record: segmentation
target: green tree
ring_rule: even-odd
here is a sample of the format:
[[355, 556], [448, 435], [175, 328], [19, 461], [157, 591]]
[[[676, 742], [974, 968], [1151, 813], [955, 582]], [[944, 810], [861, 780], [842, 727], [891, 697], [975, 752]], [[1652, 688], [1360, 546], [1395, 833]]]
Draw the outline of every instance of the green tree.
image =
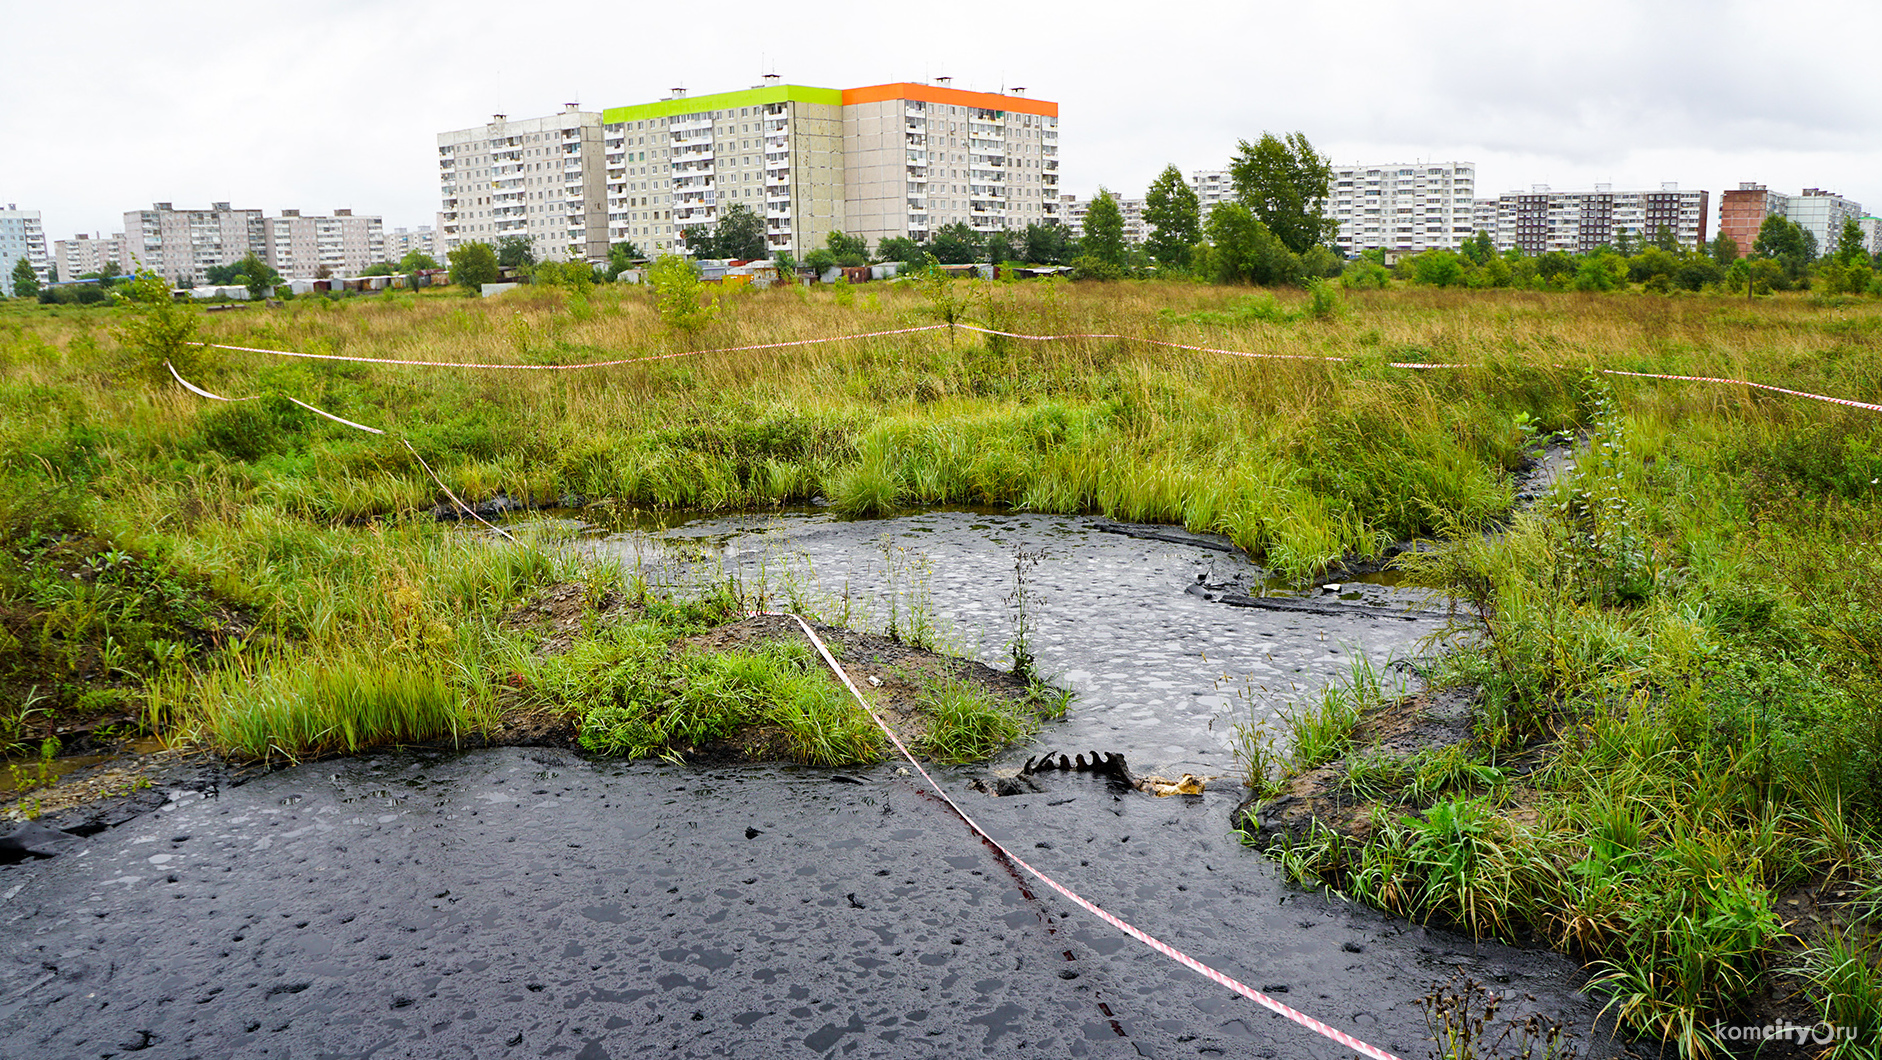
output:
[[911, 238], [898, 236], [883, 239], [878, 243], [875, 255], [878, 260], [886, 262], [900, 262], [912, 272], [921, 260], [922, 251], [919, 244]]
[[1333, 231], [1333, 224], [1324, 211], [1332, 177], [1331, 159], [1316, 153], [1302, 132], [1294, 132], [1284, 140], [1266, 132], [1256, 145], [1242, 140], [1229, 168], [1237, 197], [1271, 233], [1295, 254], [1304, 253], [1308, 247], [1321, 242]]
[[1709, 246], [1709, 253], [1716, 264], [1722, 267], [1729, 267], [1739, 256], [1737, 242], [1724, 232], [1720, 232], [1711, 242]]
[[259, 299], [283, 281], [278, 272], [251, 250], [233, 266], [235, 272], [227, 282], [246, 287], [251, 299]]
[[846, 267], [861, 267], [869, 262], [867, 237], [848, 235], [839, 230], [833, 230], [826, 236], [826, 247], [835, 258], [836, 264]]
[[388, 261], [382, 261], [368, 266], [360, 271], [359, 276], [363, 277], [382, 276], [391, 276], [397, 272], [396, 266]]
[[655, 290], [657, 311], [670, 329], [687, 334], [695, 333], [709, 324], [717, 313], [717, 304], [701, 305], [701, 297], [704, 287], [692, 262], [679, 255], [669, 253], [660, 256], [649, 271], [649, 279]]
[[684, 241], [687, 248], [695, 257], [705, 259], [742, 259], [755, 260], [769, 257], [763, 219], [743, 203], [730, 203], [721, 210], [714, 225], [709, 228], [695, 227], [686, 231]]
[[421, 271], [434, 270], [438, 268], [438, 264], [430, 255], [415, 249], [406, 253], [397, 264], [398, 271], [402, 274], [409, 274]]
[[449, 264], [448, 276], [451, 283], [466, 289], [468, 293], [477, 293], [483, 284], [496, 282], [500, 275], [498, 259], [494, 248], [486, 242], [469, 242], [449, 251], [447, 257]]
[[1406, 260], [1411, 281], [1419, 285], [1442, 287], [1461, 285], [1465, 282], [1462, 260], [1458, 254], [1444, 249], [1429, 249]]
[[642, 254], [632, 242], [619, 242], [610, 245], [609, 258], [605, 274], [608, 281], [613, 282], [617, 280], [621, 273], [632, 267], [634, 261], [642, 258]]
[[941, 264], [970, 264], [979, 261], [985, 246], [984, 236], [964, 222], [955, 222], [938, 228], [927, 250]]
[[1652, 243], [1655, 248], [1670, 253], [1678, 253], [1681, 249], [1676, 235], [1671, 228], [1665, 225], [1660, 225], [1656, 230]]
[[1766, 218], [1753, 245], [1754, 256], [1774, 261], [1779, 265], [1782, 274], [1778, 289], [1786, 289], [1801, 280], [1806, 273], [1815, 251], [1813, 235], [1783, 216], [1773, 215]]
[[1210, 247], [1209, 270], [1216, 282], [1278, 285], [1298, 283], [1301, 277], [1302, 265], [1299, 257], [1287, 248], [1246, 205], [1238, 203], [1220, 203], [1213, 208], [1205, 225]]
[[40, 286], [37, 276], [27, 259], [23, 257], [16, 262], [11, 274], [12, 296], [23, 298], [35, 298], [38, 294]]
[[1088, 206], [1083, 225], [1084, 233], [1081, 243], [1082, 256], [1089, 256], [1121, 270], [1125, 255], [1122, 214], [1112, 193], [1100, 186], [1098, 194]]
[[1049, 265], [1062, 265], [1071, 256], [1073, 243], [1068, 228], [1056, 221], [1028, 224], [1024, 230], [1023, 237], [1025, 260], [1036, 264]]
[[207, 350], [195, 341], [199, 315], [195, 307], [176, 303], [170, 283], [154, 273], [141, 269], [132, 281], [122, 285], [117, 297], [134, 311], [117, 330], [120, 340], [133, 354], [134, 360], [146, 378], [154, 382], [169, 379], [168, 364], [185, 377], [196, 381], [208, 366]]
[[1868, 254], [1864, 246], [1864, 240], [1861, 226], [1856, 220], [1846, 218], [1840, 232], [1835, 253], [1836, 260], [1845, 266], [1867, 260]]
[[1459, 252], [1466, 260], [1479, 267], [1488, 265], [1496, 256], [1494, 241], [1488, 232], [1480, 230], [1460, 246]]
[[537, 260], [533, 247], [533, 243], [529, 238], [518, 235], [508, 235], [500, 237], [496, 248], [497, 263], [501, 268], [514, 269], [525, 269], [536, 264]]
[[1201, 239], [1201, 218], [1198, 198], [1177, 167], [1171, 163], [1151, 184], [1146, 193], [1143, 217], [1150, 230], [1146, 237], [1146, 249], [1152, 259], [1164, 267], [1189, 268], [1194, 248]]
[[1005, 230], [998, 230], [987, 236], [987, 263], [998, 265], [1016, 259], [1023, 249], [1023, 245], [1015, 241], [1013, 234]]

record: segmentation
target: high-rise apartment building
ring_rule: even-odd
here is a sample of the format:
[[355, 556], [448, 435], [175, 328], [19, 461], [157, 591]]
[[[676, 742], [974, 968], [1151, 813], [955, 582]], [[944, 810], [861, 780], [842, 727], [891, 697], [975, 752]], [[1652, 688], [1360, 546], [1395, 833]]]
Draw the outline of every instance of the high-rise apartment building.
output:
[[41, 284], [47, 281], [49, 263], [40, 212], [35, 210], [20, 210], [16, 204], [8, 204], [4, 210], [0, 210], [0, 290], [13, 295], [12, 274], [20, 260], [26, 260]]
[[414, 229], [400, 226], [384, 233], [385, 260], [396, 264], [411, 252], [418, 251], [443, 264], [444, 256], [437, 246], [437, 230], [430, 226], [421, 225]]
[[1882, 254], [1882, 219], [1872, 215], [1866, 215], [1857, 219], [1863, 233], [1865, 250], [1871, 255]]
[[468, 242], [496, 243], [506, 235], [527, 239], [541, 260], [605, 260], [608, 239], [602, 151], [602, 116], [570, 104], [559, 115], [514, 121], [500, 114], [482, 126], [442, 133], [437, 136], [442, 208], [437, 218], [443, 252]]
[[1496, 224], [1492, 232], [1499, 250], [1518, 248], [1531, 255], [1554, 251], [1583, 254], [1604, 245], [1617, 246], [1626, 240], [1637, 244], [1653, 240], [1664, 227], [1679, 246], [1700, 250], [1706, 240], [1709, 192], [1680, 190], [1676, 183], [1668, 182], [1658, 191], [1613, 191], [1610, 185], [1597, 184], [1593, 191], [1557, 192], [1544, 185], [1534, 185], [1528, 193], [1510, 192], [1498, 197]]
[[70, 240], [55, 240], [53, 258], [61, 280], [72, 280], [89, 273], [101, 272], [114, 261], [121, 273], [133, 268], [123, 232], [106, 238], [80, 233]]
[[227, 202], [214, 203], [209, 210], [175, 210], [170, 202], [158, 202], [151, 209], [124, 213], [126, 250], [130, 260], [124, 265], [149, 270], [186, 288], [204, 282], [208, 267], [234, 263], [252, 252], [265, 260], [267, 256], [262, 210], [232, 209]]
[[1345, 165], [1334, 167], [1325, 210], [1334, 227], [1334, 242], [1350, 255], [1374, 248], [1414, 254], [1429, 248], [1455, 248], [1474, 234], [1475, 172], [1473, 163], [1448, 162]]
[[842, 94], [839, 90], [769, 83], [746, 90], [691, 97], [680, 90], [662, 101], [606, 109], [603, 114], [607, 167], [607, 211], [610, 242], [631, 242], [645, 254], [678, 250], [687, 232], [710, 233], [726, 209], [738, 202], [763, 220], [768, 247], [799, 254], [822, 244], [829, 231], [844, 228], [844, 145]]
[[1781, 193], [1771, 191], [1764, 185], [1752, 182], [1741, 182], [1737, 189], [1727, 190], [1722, 193], [1719, 206], [1719, 231], [1733, 240], [1741, 257], [1751, 253], [1760, 229], [1768, 216], [1783, 216], [1787, 209], [1789, 197]]
[[1845, 221], [1860, 219], [1863, 212], [1860, 204], [1832, 192], [1816, 188], [1805, 188], [1799, 196], [1787, 196], [1785, 216], [1814, 237], [1819, 255], [1826, 256], [1836, 251]]
[[896, 83], [844, 90], [846, 231], [876, 240], [891, 237], [927, 238], [942, 226], [963, 222], [982, 234], [1060, 220], [1058, 103], [1025, 97], [1023, 88], [995, 94], [955, 89], [946, 77], [932, 84]]
[[1234, 201], [1236, 197], [1230, 172], [1226, 170], [1214, 171], [1194, 171], [1191, 175], [1191, 187], [1197, 195], [1201, 217], [1205, 222], [1216, 203]]
[[[925, 241], [942, 225], [961, 222], [985, 232], [1059, 219], [1057, 105], [1010, 93], [967, 92], [946, 84], [897, 83], [842, 90], [784, 84], [768, 77], [767, 83], [738, 91], [691, 97], [682, 90], [655, 102], [608, 108], [596, 116], [569, 111], [561, 120], [596, 118], [600, 135], [601, 185], [583, 179], [584, 207], [601, 219], [601, 238], [589, 241], [588, 258], [602, 260], [609, 242], [630, 242], [646, 254], [679, 249], [687, 232], [711, 232], [734, 202], [761, 217], [769, 249], [802, 256], [839, 229], [875, 243], [899, 235]], [[491, 241], [516, 230], [517, 200], [500, 201], [496, 191], [476, 183], [497, 177], [495, 155], [477, 146], [496, 139], [467, 130], [439, 136], [445, 207], [439, 223], [447, 249], [469, 240]], [[575, 213], [574, 196], [564, 196], [571, 224]], [[591, 205], [595, 187], [603, 188], [600, 209]], [[505, 137], [520, 123], [507, 122]]]
[[280, 216], [264, 219], [265, 260], [284, 277], [289, 279], [355, 275], [371, 265], [387, 259], [381, 218], [376, 216], [355, 216], [350, 209], [335, 209], [332, 216], [303, 215], [297, 209], [283, 209]]

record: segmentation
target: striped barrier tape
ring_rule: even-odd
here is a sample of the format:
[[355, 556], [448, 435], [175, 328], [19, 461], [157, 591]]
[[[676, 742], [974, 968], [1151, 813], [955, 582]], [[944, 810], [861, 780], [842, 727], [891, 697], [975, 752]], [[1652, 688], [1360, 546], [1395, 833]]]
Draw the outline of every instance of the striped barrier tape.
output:
[[808, 622], [798, 614], [759, 612], [774, 617], [789, 617], [799, 625], [831, 670], [912, 767], [976, 835], [1009, 861], [1092, 915], [1171, 960], [1293, 1022], [1373, 1060], [1400, 1060], [1393, 1054], [1369, 1044], [1286, 1005], [1205, 964], [1110, 913], [1027, 863], [989, 834], [931, 776], [898, 737], [875, 712]]
[[[403, 360], [288, 351], [213, 343], [199, 343], [204, 347], [295, 358], [326, 360], [394, 366], [539, 371], [567, 371], [609, 367], [712, 354], [761, 351], [918, 333], [957, 327], [966, 331], [1024, 341], [1108, 340], [1136, 342], [1160, 347], [1252, 359], [1292, 360], [1344, 363], [1351, 359], [1339, 356], [1253, 352], [1181, 343], [1140, 336], [1104, 333], [1082, 333], [1035, 335], [1002, 331], [963, 323], [951, 324], [939, 323], [906, 328], [791, 341], [650, 355], [602, 361], [560, 365]], [[1882, 413], [1882, 405], [1732, 378], [1595, 369], [1599, 374], [1628, 377], [1742, 386]], [[1411, 370], [1480, 368], [1471, 363], [1386, 362], [1388, 367]], [[365, 430], [374, 430], [345, 420], [338, 421]], [[313, 408], [323, 416], [339, 420], [330, 414]], [[1566, 370], [1573, 366], [1555, 365]]]
[[677, 352], [603, 361], [560, 365], [420, 361], [287, 351], [212, 343], [195, 344], [205, 347], [289, 357], [397, 366], [539, 371], [564, 371], [616, 366], [708, 354], [744, 352], [833, 343], [868, 338], [908, 334], [946, 328], [948, 324], [935, 324], [906, 328], [823, 338], [817, 338], [735, 347]]
[[[511, 534], [485, 519], [472, 508], [464, 503], [443, 481], [410, 443], [407, 439], [400, 437], [399, 441], [403, 444], [437, 485], [457, 507], [491, 530], [514, 543], [521, 544]], [[212, 393], [185, 380], [167, 359], [165, 365], [175, 379], [189, 391], [205, 398], [232, 403], [260, 400], [260, 394], [242, 398], [230, 398]], [[295, 404], [336, 422], [376, 435], [386, 435], [386, 431], [349, 420], [287, 395], [281, 395]]]

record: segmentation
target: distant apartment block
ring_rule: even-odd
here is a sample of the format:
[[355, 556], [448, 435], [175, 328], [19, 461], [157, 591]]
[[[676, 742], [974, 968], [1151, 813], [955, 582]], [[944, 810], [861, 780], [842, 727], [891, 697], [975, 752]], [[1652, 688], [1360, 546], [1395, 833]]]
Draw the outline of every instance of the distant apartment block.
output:
[[[586, 257], [604, 259], [609, 243], [630, 242], [646, 254], [681, 248], [687, 231], [711, 231], [734, 202], [761, 218], [771, 251], [804, 255], [839, 229], [871, 240], [902, 236], [925, 240], [942, 225], [961, 221], [985, 233], [1059, 218], [1056, 104], [1010, 94], [955, 90], [942, 78], [934, 84], [897, 83], [842, 90], [783, 84], [772, 78], [752, 89], [692, 97], [678, 88], [665, 100], [532, 120], [554, 126], [564, 175], [561, 200], [567, 251], [575, 251], [576, 217], [587, 232]], [[515, 197], [554, 190], [531, 182], [535, 165], [536, 131], [515, 143], [516, 121], [438, 136], [444, 206], [439, 223], [443, 249], [513, 233], [532, 237], [542, 255], [544, 234], [525, 226], [531, 204], [557, 201]], [[596, 127], [595, 177], [588, 176], [590, 119]], [[520, 175], [524, 181], [504, 190], [488, 184]]]
[[61, 280], [73, 280], [88, 273], [101, 272], [114, 261], [121, 272], [130, 270], [132, 266], [124, 234], [116, 233], [107, 238], [81, 233], [68, 240], [55, 241], [53, 258]]
[[1863, 233], [1864, 239], [1864, 247], [1870, 255], [1882, 254], [1882, 218], [1870, 215], [1866, 215], [1858, 218], [1858, 223]]
[[1788, 196], [1768, 189], [1765, 185], [1751, 182], [1741, 182], [1737, 189], [1727, 190], [1722, 193], [1719, 206], [1719, 231], [1733, 240], [1741, 257], [1750, 255], [1761, 227], [1768, 216], [1784, 216], [1788, 205]]
[[48, 280], [49, 259], [39, 210], [20, 210], [16, 204], [9, 203], [0, 213], [0, 289], [11, 295], [15, 293], [12, 288], [12, 274], [20, 260], [27, 260], [41, 284]]
[[265, 259], [267, 255], [262, 210], [234, 209], [226, 202], [215, 203], [207, 210], [175, 210], [170, 202], [158, 202], [151, 209], [124, 213], [126, 249], [130, 259], [125, 266], [146, 269], [186, 288], [204, 283], [208, 267], [236, 262], [251, 252]]
[[1205, 222], [1216, 204], [1227, 201], [1234, 201], [1236, 197], [1231, 176], [1228, 170], [1213, 171], [1193, 171], [1191, 175], [1191, 186], [1197, 197], [1201, 216]]
[[437, 135], [441, 200], [438, 224], [443, 252], [470, 241], [494, 244], [507, 235], [528, 239], [539, 259], [548, 260], [604, 260], [607, 242], [606, 191], [603, 176], [602, 115], [568, 104], [559, 115], [513, 121], [499, 113], [484, 125]]
[[1864, 214], [1861, 205], [1838, 194], [1816, 188], [1805, 188], [1800, 195], [1786, 197], [1785, 217], [1815, 237], [1818, 254], [1826, 256], [1836, 251], [1845, 221], [1857, 220]]
[[1453, 249], [1474, 235], [1475, 167], [1471, 162], [1342, 165], [1334, 167], [1325, 211], [1335, 227], [1333, 241], [1350, 255], [1374, 248], [1409, 254], [1436, 248]]
[[1496, 224], [1493, 233], [1498, 250], [1517, 248], [1530, 255], [1554, 251], [1582, 254], [1604, 245], [1617, 246], [1626, 238], [1636, 243], [1650, 241], [1663, 228], [1670, 230], [1677, 245], [1698, 250], [1706, 242], [1709, 192], [1680, 190], [1676, 183], [1663, 183], [1659, 191], [1613, 191], [1610, 185], [1597, 184], [1592, 191], [1555, 192], [1546, 185], [1534, 185], [1529, 192], [1510, 192], [1498, 197]]
[[[1146, 199], [1127, 199], [1112, 193], [1119, 210], [1123, 225], [1123, 239], [1126, 244], [1141, 245], [1147, 237], [1148, 227], [1143, 217]], [[1083, 238], [1085, 222], [1092, 200], [1080, 200], [1074, 195], [1066, 195], [1061, 198], [1060, 222], [1066, 225], [1073, 238]]]
[[400, 226], [384, 233], [385, 260], [396, 264], [410, 253], [416, 251], [431, 257], [440, 263], [444, 262], [444, 255], [437, 245], [437, 230], [432, 226], [420, 226], [414, 229]]
[[374, 263], [387, 260], [381, 217], [355, 216], [350, 209], [336, 209], [331, 216], [302, 215], [297, 209], [283, 209], [280, 216], [263, 219], [265, 252], [262, 257], [285, 278], [312, 278], [323, 275], [336, 276], [355, 275]]

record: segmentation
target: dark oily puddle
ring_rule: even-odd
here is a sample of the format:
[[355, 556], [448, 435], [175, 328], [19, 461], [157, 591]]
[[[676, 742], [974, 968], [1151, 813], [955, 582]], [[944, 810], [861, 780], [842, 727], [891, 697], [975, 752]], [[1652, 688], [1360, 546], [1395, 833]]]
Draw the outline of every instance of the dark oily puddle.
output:
[[[506, 748], [443, 756], [386, 754], [280, 771], [208, 799], [190, 794], [63, 857], [0, 870], [0, 1055], [359, 1056], [871, 1056], [1036, 1055], [1337, 1057], [1350, 1054], [1167, 961], [1014, 874], [933, 797], [890, 765], [849, 776], [789, 768], [686, 769], [659, 763], [590, 763], [560, 752]], [[1222, 971], [1406, 1058], [1426, 1055], [1421, 995], [1456, 969], [1468, 970], [1532, 1008], [1589, 1027], [1596, 1005], [1576, 995], [1569, 962], [1406, 925], [1281, 883], [1268, 864], [1223, 833], [1235, 791], [1159, 800], [1085, 776], [1062, 776], [1043, 794], [974, 799], [968, 807], [1002, 843], [1110, 910]]]
[[1228, 775], [1236, 722], [1272, 720], [1277, 711], [1350, 674], [1356, 652], [1384, 671], [1393, 660], [1414, 658], [1446, 621], [1420, 590], [1398, 586], [1388, 574], [1289, 594], [1329, 605], [1312, 612], [1229, 607], [1216, 598], [1226, 593], [1269, 595], [1272, 578], [1222, 539], [1157, 527], [1158, 541], [1108, 531], [1104, 520], [1069, 516], [992, 514], [942, 510], [880, 520], [847, 520], [823, 512], [695, 520], [615, 532], [591, 541], [592, 548], [621, 557], [651, 581], [737, 576], [781, 607], [798, 600], [828, 620], [875, 629], [923, 620], [938, 629], [945, 648], [1006, 667], [1018, 620], [1020, 577], [1037, 669], [1078, 693], [1066, 721], [1048, 726], [1038, 744], [1051, 750], [1124, 752], [1137, 770]]

